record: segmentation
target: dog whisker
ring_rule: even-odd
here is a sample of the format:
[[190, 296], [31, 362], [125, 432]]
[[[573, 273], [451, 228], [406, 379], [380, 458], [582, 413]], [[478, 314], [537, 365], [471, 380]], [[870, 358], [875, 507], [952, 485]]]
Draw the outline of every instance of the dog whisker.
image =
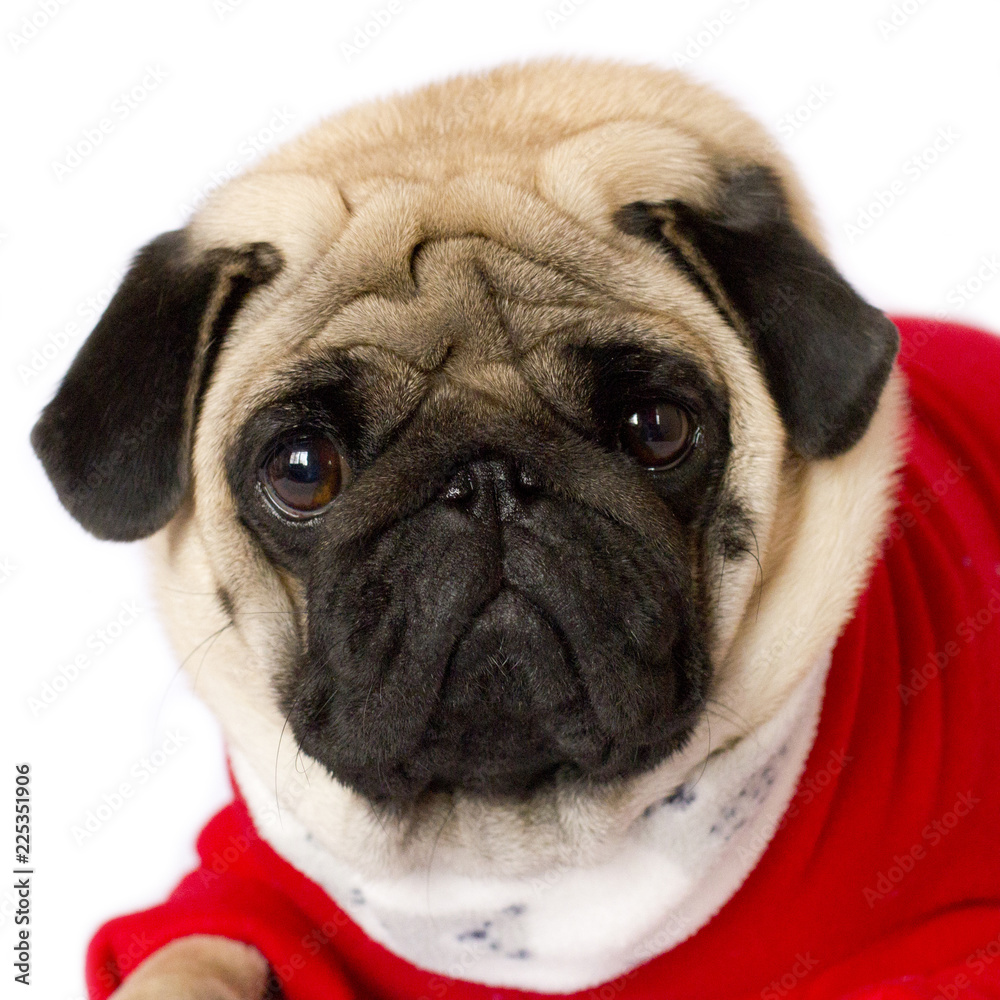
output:
[[721, 709], [731, 714], [728, 718], [719, 712], [716, 712], [720, 719], [731, 723], [736, 722], [740, 723], [749, 734], [755, 727], [739, 712], [722, 702], [713, 698], [709, 698], [706, 702], [706, 711], [710, 710], [710, 706], [714, 706], [718, 709]]
[[701, 769], [698, 775], [688, 788], [694, 789], [700, 781], [704, 774], [712, 754], [711, 718], [710, 714], [706, 713], [705, 718], [708, 731], [708, 744], [707, 751], [703, 759]]
[[369, 799], [365, 798], [369, 810], [374, 818], [375, 818], [388, 842], [389, 839], [389, 834], [386, 828], [383, 820], [379, 813], [377, 806]]
[[278, 770], [280, 755], [280, 749], [285, 730], [287, 728], [292, 709], [289, 709], [289, 711], [285, 716], [283, 724], [279, 734], [275, 756], [274, 771], [274, 791], [276, 811], [279, 819], [279, 825], [283, 826], [283, 822], [281, 810], [281, 805], [278, 787]]
[[432, 914], [431, 901], [431, 876], [434, 859], [440, 839], [446, 826], [453, 816], [455, 809], [455, 800], [453, 795], [450, 800], [449, 806], [444, 818], [435, 836], [427, 866], [426, 879], [426, 902], [428, 914]]
[[[164, 691], [154, 719], [154, 726], [158, 723], [173, 685], [184, 670], [185, 665], [198, 650], [208, 642], [208, 647], [205, 651], [206, 656], [216, 638], [234, 625], [230, 622], [208, 635], [191, 650], [178, 666], [174, 672]], [[204, 662], [204, 655], [197, 672], [192, 680], [192, 690], [196, 690], [197, 677]]]
[[757, 606], [755, 616], [755, 624], [759, 619], [759, 615], [764, 585], [764, 578], [762, 566], [759, 557], [759, 545], [757, 537], [752, 526], [748, 524], [748, 529], [754, 541], [755, 550], [752, 554], [756, 562], [758, 571], [757, 578]]

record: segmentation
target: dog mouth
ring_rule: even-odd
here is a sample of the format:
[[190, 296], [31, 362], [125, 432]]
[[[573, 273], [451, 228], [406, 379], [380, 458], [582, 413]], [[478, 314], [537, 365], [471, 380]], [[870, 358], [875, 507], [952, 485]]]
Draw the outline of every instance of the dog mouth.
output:
[[[560, 731], [554, 716], [580, 717], [583, 713], [583, 698], [576, 678], [577, 666], [571, 646], [558, 623], [517, 589], [505, 583], [470, 622], [467, 631], [457, 639], [443, 676], [436, 706], [415, 753], [429, 792], [446, 792], [459, 788], [472, 795], [525, 796], [571, 769], [573, 733]], [[533, 709], [541, 697], [551, 708], [550, 714], [542, 717]], [[470, 759], [480, 762], [472, 771], [465, 762]]]
[[[439, 564], [440, 580], [419, 566], [418, 579], [432, 578], [403, 604], [408, 613], [399, 615], [392, 596], [382, 591], [382, 613], [339, 630], [335, 625], [341, 601], [328, 602], [318, 632], [324, 644], [299, 668], [297, 686], [286, 689], [290, 725], [302, 750], [320, 762], [333, 776], [375, 804], [405, 808], [434, 793], [462, 794], [484, 800], [523, 801], [558, 785], [602, 786], [647, 771], [684, 746], [704, 709], [708, 678], [707, 657], [662, 575], [624, 560], [619, 576], [553, 570], [554, 551], [527, 535], [509, 539], [499, 560], [484, 555], [479, 547], [452, 546]], [[368, 588], [369, 602], [378, 598], [377, 588]], [[432, 550], [426, 563], [438, 563]]]
[[[636, 739], [630, 742], [602, 726], [590, 702], [574, 647], [555, 615], [516, 587], [505, 582], [470, 622], [467, 631], [458, 638], [443, 677], [438, 700], [414, 756], [419, 763], [413, 775], [406, 764], [400, 777], [420, 785], [422, 777], [426, 792], [449, 792], [457, 789], [474, 796], [524, 798], [546, 787], [573, 780], [600, 781], [603, 775], [613, 776], [624, 768], [623, 754], [637, 763], [654, 748], [641, 744], [640, 726], [634, 726]], [[676, 674], [663, 664], [663, 699], [672, 700]]]

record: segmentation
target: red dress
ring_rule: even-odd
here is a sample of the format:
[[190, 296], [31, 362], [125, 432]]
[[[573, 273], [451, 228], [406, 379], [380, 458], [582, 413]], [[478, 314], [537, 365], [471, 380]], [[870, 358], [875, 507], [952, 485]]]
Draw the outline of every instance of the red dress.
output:
[[[908, 376], [912, 406], [911, 440], [899, 505], [884, 553], [833, 654], [818, 735], [800, 784], [774, 839], [739, 891], [697, 935], [617, 980], [572, 996], [599, 1000], [778, 1000], [782, 998], [1000, 998], [1000, 424], [994, 414], [1000, 379], [1000, 338], [952, 324], [903, 318], [901, 364]], [[140, 961], [172, 939], [192, 933], [219, 934], [254, 945], [267, 957], [289, 1000], [493, 1000], [542, 996], [457, 981], [420, 970], [371, 941], [318, 886], [281, 859], [256, 833], [239, 795], [206, 826], [197, 843], [202, 865], [183, 880], [165, 904], [106, 923], [91, 942], [86, 973], [91, 1000], [105, 999]]]

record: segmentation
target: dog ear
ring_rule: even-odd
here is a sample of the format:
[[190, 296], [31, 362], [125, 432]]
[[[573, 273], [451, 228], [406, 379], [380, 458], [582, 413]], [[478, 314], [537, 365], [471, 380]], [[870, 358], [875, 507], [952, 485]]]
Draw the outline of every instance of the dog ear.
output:
[[739, 170], [727, 179], [715, 210], [701, 211], [679, 201], [631, 204], [619, 211], [616, 221], [625, 232], [657, 240], [672, 259], [710, 296], [721, 313], [749, 338], [796, 452], [808, 458], [832, 457], [849, 449], [862, 436], [873, 414], [900, 344], [897, 329], [883, 313], [866, 303], [792, 221], [779, 181], [769, 168], [753, 167]]
[[87, 530], [102, 539], [133, 540], [150, 535], [166, 524], [179, 506], [189, 483], [190, 447], [198, 408], [228, 327], [245, 296], [255, 287], [270, 280], [281, 269], [281, 254], [269, 243], [256, 243], [237, 248], [192, 252], [184, 230], [165, 233], [140, 250], [111, 302], [75, 358], [52, 401], [46, 406], [32, 432], [31, 441], [64, 506]]

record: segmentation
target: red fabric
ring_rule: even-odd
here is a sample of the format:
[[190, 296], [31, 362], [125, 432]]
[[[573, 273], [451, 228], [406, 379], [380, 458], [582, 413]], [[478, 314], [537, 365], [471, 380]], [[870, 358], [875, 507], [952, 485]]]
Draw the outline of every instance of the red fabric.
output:
[[[692, 938], [612, 983], [575, 995], [598, 1000], [779, 1000], [788, 996], [861, 1000], [1000, 998], [1000, 434], [993, 407], [1000, 380], [1000, 339], [956, 325], [910, 319], [897, 321], [903, 336], [901, 362], [909, 378], [913, 410], [910, 452], [892, 533], [853, 619], [836, 645], [818, 735], [801, 783], [776, 836], [745, 884], [712, 921]], [[370, 941], [316, 885], [288, 865], [258, 838], [239, 798], [210, 821], [198, 842], [202, 865], [184, 880], [164, 905], [105, 924], [92, 942], [87, 963], [90, 997], [101, 1000], [147, 955], [173, 938], [196, 932], [221, 934], [253, 944], [270, 960], [289, 1000], [498, 1000], [535, 995], [484, 987], [421, 971]]]

